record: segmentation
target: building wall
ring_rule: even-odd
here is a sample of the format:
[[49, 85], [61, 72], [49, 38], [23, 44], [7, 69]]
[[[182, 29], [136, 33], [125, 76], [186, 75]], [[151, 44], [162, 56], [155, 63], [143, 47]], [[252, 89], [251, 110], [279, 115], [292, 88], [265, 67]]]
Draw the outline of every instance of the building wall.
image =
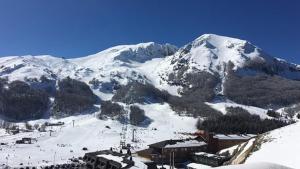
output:
[[248, 141], [250, 139], [241, 139], [243, 140], [235, 139], [223, 139], [213, 138], [213, 134], [209, 134], [207, 138], [208, 138], [208, 152], [213, 153], [215, 153], [223, 149], [225, 149], [241, 143]]
[[173, 153], [174, 151], [174, 159], [175, 163], [177, 163], [184, 162], [190, 159], [192, 154], [196, 152], [199, 152], [206, 151], [207, 147], [206, 146], [203, 146], [199, 147], [193, 147], [185, 148], [187, 147], [169, 148], [165, 148], [161, 150], [162, 154], [152, 154], [151, 156], [151, 160], [158, 163], [159, 165], [160, 163], [169, 164], [170, 162], [170, 157]]
[[223, 149], [228, 148], [241, 143], [248, 141], [249, 140], [218, 140], [218, 151], [222, 150]]
[[193, 160], [198, 163], [211, 166], [215, 167], [219, 166], [220, 163], [221, 165], [221, 161], [219, 161], [216, 159], [209, 158], [196, 156], [193, 156]]

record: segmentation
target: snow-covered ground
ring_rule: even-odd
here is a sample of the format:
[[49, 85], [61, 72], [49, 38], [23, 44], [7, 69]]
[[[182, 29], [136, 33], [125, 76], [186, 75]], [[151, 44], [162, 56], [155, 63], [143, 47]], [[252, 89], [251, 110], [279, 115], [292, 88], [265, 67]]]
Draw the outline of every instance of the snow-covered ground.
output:
[[229, 107], [240, 107], [246, 110], [251, 114], [257, 115], [261, 117], [260, 118], [264, 119], [268, 117], [266, 113], [267, 113], [268, 110], [252, 106], [249, 106], [235, 103], [231, 101], [227, 100], [228, 101], [220, 102], [206, 102], [206, 104], [219, 111], [224, 114], [226, 114], [227, 113], [226, 108]]
[[[93, 113], [88, 115], [81, 115], [69, 117], [57, 120], [53, 119], [49, 119], [50, 122], [62, 121], [66, 125], [58, 127], [47, 128], [48, 132], [41, 133], [37, 131], [12, 135], [6, 135], [3, 129], [0, 130], [0, 142], [7, 143], [9, 145], [0, 145], [0, 164], [7, 164], [13, 166], [18, 166], [21, 162], [24, 165], [44, 165], [56, 163], [62, 163], [67, 162], [69, 158], [83, 156], [87, 151], [82, 150], [83, 147], [87, 147], [89, 152], [103, 149], [118, 148], [120, 143], [120, 135], [122, 128], [122, 124], [114, 120], [105, 120], [105, 121], [97, 119]], [[167, 139], [182, 138], [187, 136], [179, 134], [182, 132], [191, 132], [195, 131], [195, 127], [196, 119], [189, 117], [182, 117], [175, 114], [167, 104], [153, 104], [149, 105], [139, 105], [144, 109], [147, 116], [154, 121], [146, 128], [128, 125], [127, 136], [127, 143], [133, 144], [132, 145], [136, 151], [147, 147], [147, 145], [161, 140]], [[15, 144], [15, 141], [23, 137], [32, 137], [38, 140], [32, 144]], [[131, 142], [132, 133], [132, 129], [136, 129], [136, 137], [138, 141], [136, 144]], [[45, 122], [47, 120], [38, 120], [29, 122], [32, 124]], [[139, 162], [137, 167], [141, 167], [142, 162]], [[53, 130], [51, 137], [49, 130]], [[75, 125], [73, 128], [73, 119]], [[106, 127], [108, 125], [110, 129]]]
[[298, 121], [297, 123], [289, 125], [279, 129], [274, 130], [269, 133], [264, 137], [266, 142], [263, 142], [261, 146], [257, 151], [253, 152], [247, 160], [246, 163], [259, 162], [272, 162], [294, 168], [299, 168], [300, 166], [299, 154], [300, 150], [300, 144], [299, 146], [300, 140], [300, 124]]
[[291, 168], [284, 166], [272, 163], [262, 162], [258, 162], [256, 163], [244, 164], [236, 165], [232, 165], [217, 167], [217, 169], [291, 169]]

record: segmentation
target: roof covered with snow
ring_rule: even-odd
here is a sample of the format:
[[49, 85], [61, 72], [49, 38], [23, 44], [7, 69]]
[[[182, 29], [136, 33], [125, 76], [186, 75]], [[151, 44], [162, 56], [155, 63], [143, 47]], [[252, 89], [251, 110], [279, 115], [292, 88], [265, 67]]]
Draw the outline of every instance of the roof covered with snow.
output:
[[198, 152], [193, 154], [196, 156], [199, 156], [208, 158], [217, 159], [224, 159], [228, 157], [220, 155], [213, 154], [202, 152]]
[[185, 147], [200, 147], [208, 144], [204, 143], [206, 142], [195, 140], [186, 140], [184, 141], [180, 142], [182, 141], [177, 142], [174, 144], [168, 144], [164, 147], [166, 148], [170, 148]]
[[272, 163], [262, 162], [258, 162], [260, 163], [243, 164], [237, 165], [232, 165], [217, 167], [217, 169], [291, 169], [291, 168], [284, 166]]
[[195, 163], [190, 163], [186, 166], [189, 168], [197, 169], [201, 169], [212, 168], [212, 167], [207, 165]]
[[110, 154], [99, 154], [101, 155], [97, 155], [97, 157], [100, 157], [110, 160], [120, 163], [122, 167], [124, 167], [128, 165], [127, 163], [123, 162], [123, 158], [125, 158], [123, 156], [119, 156]]
[[248, 140], [254, 137], [256, 137], [256, 135], [252, 134], [232, 134], [228, 135], [222, 134], [217, 134], [212, 137], [220, 140]]
[[208, 145], [203, 141], [199, 141], [195, 139], [188, 139], [186, 140], [167, 140], [159, 142], [149, 145], [149, 147], [162, 148], [173, 148], [186, 147], [184, 148], [193, 147], [200, 147]]

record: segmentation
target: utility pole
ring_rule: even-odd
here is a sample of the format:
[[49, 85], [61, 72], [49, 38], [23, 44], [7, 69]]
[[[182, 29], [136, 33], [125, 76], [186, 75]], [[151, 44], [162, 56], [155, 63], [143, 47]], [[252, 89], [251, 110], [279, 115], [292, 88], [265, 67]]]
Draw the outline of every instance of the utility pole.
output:
[[7, 154], [6, 159], [6, 164], [8, 168], [8, 164], [9, 154]]
[[53, 165], [55, 165], [56, 152], [55, 150], [54, 156]]
[[175, 163], [174, 160], [175, 156], [175, 152], [173, 152], [173, 167], [172, 165], [173, 169], [175, 168], [174, 163]]
[[172, 154], [170, 150], [169, 159], [169, 166], [170, 164], [169, 168], [172, 169]]
[[132, 134], [132, 142], [136, 142], [137, 141], [135, 137], [136, 129], [133, 129]]
[[162, 147], [161, 155], [159, 156], [161, 164], [161, 169], [163, 169], [163, 158], [162, 160], [163, 156], [164, 151]]

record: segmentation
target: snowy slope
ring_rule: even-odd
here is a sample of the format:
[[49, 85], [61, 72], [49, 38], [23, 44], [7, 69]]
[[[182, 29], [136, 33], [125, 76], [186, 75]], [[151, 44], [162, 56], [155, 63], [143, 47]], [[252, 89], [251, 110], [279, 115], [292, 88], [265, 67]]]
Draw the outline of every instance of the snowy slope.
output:
[[168, 44], [164, 45], [158, 44], [153, 42], [150, 42], [146, 43], [142, 43], [134, 45], [122, 45], [113, 47], [100, 52], [96, 54], [85, 57], [73, 59], [69, 59], [71, 60], [82, 66], [89, 67], [95, 67], [93, 68], [101, 67], [102, 65], [106, 65], [113, 64], [115, 60], [116, 61], [126, 62], [130, 63], [131, 62], [137, 62], [141, 63], [145, 62], [154, 58], [162, 58], [169, 55], [172, 55], [177, 49], [176, 47]]
[[281, 63], [283, 67], [288, 66], [294, 67], [298, 67], [298, 65], [292, 64], [287, 63], [285, 60], [281, 59], [274, 58], [264, 52], [259, 48], [253, 45], [249, 41], [212, 34], [204, 34], [190, 43], [179, 49], [173, 56], [169, 56], [166, 60], [167, 64], [165, 66], [167, 67], [166, 71], [173, 71], [175, 66], [179, 63], [184, 60], [188, 62], [189, 69], [186, 71], [204, 70], [213, 73], [220, 73], [226, 69], [226, 65], [230, 60], [234, 65], [234, 70], [245, 67], [249, 60], [259, 60], [268, 64], [276, 64]]
[[[23, 133], [15, 135], [9, 135], [5, 134], [4, 129], [0, 129], [0, 141], [9, 144], [0, 147], [0, 164], [7, 164], [11, 166], [18, 166], [21, 162], [25, 165], [44, 165], [56, 163], [62, 163], [67, 162], [69, 158], [82, 156], [87, 152], [82, 150], [83, 147], [87, 147], [89, 152], [104, 149], [109, 149], [110, 147], [119, 148], [120, 134], [123, 126], [118, 121], [110, 120], [103, 121], [96, 118], [93, 113], [89, 115], [84, 115], [74, 116], [57, 120], [51, 119], [48, 121], [53, 122], [61, 121], [65, 123], [65, 125], [61, 127], [55, 127], [47, 128], [48, 132], [41, 133], [37, 131], [33, 132]], [[148, 144], [161, 140], [173, 138], [174, 139], [187, 137], [178, 133], [184, 132], [192, 132], [196, 129], [194, 125], [190, 125], [196, 123], [196, 119], [189, 117], [181, 117], [175, 114], [167, 104], [154, 104], [150, 105], [144, 105], [140, 106], [145, 110], [146, 115], [153, 121], [147, 128], [128, 125], [127, 136], [127, 143], [130, 143], [134, 147], [134, 151], [146, 148]], [[32, 144], [20, 144], [16, 145], [15, 141], [23, 137], [30, 137], [37, 138], [37, 141]], [[131, 143], [132, 129], [136, 129], [136, 137], [138, 142]], [[31, 124], [42, 123], [47, 120], [37, 120], [35, 121], [30, 121]], [[73, 119], [75, 122], [75, 127], [72, 126]], [[51, 137], [49, 131], [49, 130], [53, 130]], [[144, 166], [136, 166], [139, 168], [144, 168]], [[110, 129], [106, 127], [108, 125]]]
[[[100, 86], [94, 89], [95, 93], [105, 100], [112, 98], [112, 92], [104, 89], [109, 88], [112, 82], [115, 81], [122, 85], [126, 84], [130, 80], [137, 80], [142, 82], [149, 81], [145, 75], [145, 74], [149, 75], [155, 68], [156, 64], [147, 64], [146, 62], [155, 58], [162, 59], [167, 56], [175, 53], [177, 49], [176, 47], [168, 44], [163, 45], [150, 42], [148, 43], [144, 43], [133, 45], [123, 45], [110, 48], [93, 55], [72, 59], [64, 59], [46, 55], [40, 56], [12, 56], [0, 58], [0, 78], [9, 78], [9, 81], [18, 80], [24, 80], [30, 78], [34, 78], [38, 79], [43, 75], [50, 79], [61, 79], [68, 76], [85, 82], [88, 84], [91, 80], [95, 79], [100, 82]], [[144, 64], [147, 65], [147, 68], [142, 68]]]
[[[174, 67], [177, 63], [173, 64], [170, 62], [178, 62], [182, 60], [186, 60], [189, 65], [188, 71], [193, 71], [193, 69], [199, 70], [203, 70], [213, 72], [220, 72], [220, 70], [224, 70], [224, 63], [232, 62], [236, 65], [235, 69], [243, 66], [246, 60], [255, 58], [256, 57], [260, 57], [258, 48], [257, 48], [246, 41], [227, 37], [211, 34], [204, 34], [190, 43], [186, 45], [177, 52], [174, 57], [169, 57], [169, 65], [172, 65], [168, 71], [172, 71]], [[251, 51], [245, 51], [246, 47], [250, 48]], [[272, 58], [262, 58], [261, 59], [269, 60]]]
[[231, 165], [227, 166], [217, 167], [217, 169], [290, 169], [292, 168], [288, 167], [272, 163], [260, 162], [256, 162], [258, 163], [245, 164], [235, 165]]
[[7, 77], [10, 81], [17, 80], [23, 80], [26, 78], [24, 77], [31, 78], [35, 78], [39, 79], [42, 75], [44, 75], [49, 78], [52, 79], [59, 75], [62, 75], [62, 71], [65, 75], [68, 74], [72, 74], [74, 70], [75, 70], [77, 66], [69, 61], [64, 59], [46, 55], [41, 55], [43, 56], [18, 56], [4, 57], [0, 58], [0, 77], [4, 78]]
[[262, 70], [249, 69], [249, 66], [253, 66], [254, 62], [257, 65], [263, 66], [269, 69], [275, 73], [281, 76], [292, 79], [300, 79], [300, 66], [286, 62], [285, 60], [272, 57], [259, 48], [247, 41], [213, 34], [204, 34], [190, 43], [179, 49], [174, 55], [166, 57], [164, 63], [160, 64], [156, 71], [163, 79], [167, 79], [171, 73], [180, 74], [195, 73], [203, 71], [216, 75], [221, 79], [221, 84], [218, 93], [223, 94], [223, 89], [222, 85], [224, 84], [227, 73], [229, 69], [228, 63], [231, 62], [234, 66], [232, 69], [242, 75], [253, 75], [261, 72]]
[[221, 101], [211, 102], [206, 102], [206, 104], [219, 111], [224, 114], [228, 113], [226, 111], [227, 106], [228, 107], [238, 107], [242, 108], [246, 110], [251, 114], [260, 116], [261, 119], [264, 119], [268, 117], [266, 113], [267, 113], [268, 110], [262, 108], [251, 106], [244, 105], [235, 103], [229, 100], [225, 101]]
[[300, 164], [299, 158], [300, 146], [299, 144], [300, 140], [300, 124], [298, 121], [297, 123], [272, 131], [264, 136], [264, 140], [265, 140], [257, 151], [254, 151], [246, 161], [246, 163], [259, 162], [274, 162], [293, 168], [299, 168]]
[[[173, 54], [177, 51], [176, 47], [168, 44], [164, 45], [157, 44], [152, 42], [147, 43], [143, 43], [135, 45], [124, 45], [113, 47], [103, 51], [96, 54], [85, 57], [74, 59], [70, 59], [70, 62], [80, 65], [81, 68], [78, 72], [74, 78], [79, 78], [79, 79], [87, 82], [94, 78], [100, 81], [104, 85], [109, 85], [112, 81], [116, 81], [123, 85], [127, 84], [131, 80], [136, 80], [142, 82], [147, 82], [155, 84], [159, 84], [155, 81], [159, 78], [152, 72], [156, 69], [157, 64], [167, 56]], [[169, 86], [163, 87], [156, 85], [160, 88], [168, 90]], [[80, 70], [86, 70], [89, 69], [89, 73]]]

